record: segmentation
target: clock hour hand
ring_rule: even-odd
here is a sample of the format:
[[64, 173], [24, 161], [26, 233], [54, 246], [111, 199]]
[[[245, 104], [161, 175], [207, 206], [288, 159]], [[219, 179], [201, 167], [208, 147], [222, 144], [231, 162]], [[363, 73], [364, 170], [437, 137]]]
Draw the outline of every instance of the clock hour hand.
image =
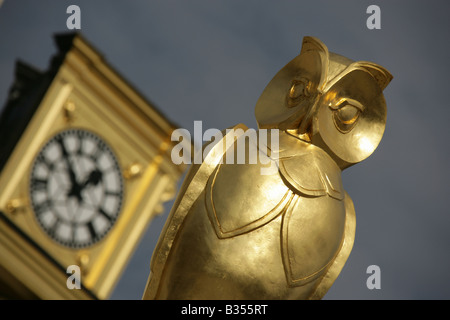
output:
[[90, 184], [94, 185], [95, 187], [102, 179], [102, 173], [100, 170], [96, 169], [92, 171], [91, 172], [87, 178], [80, 186], [80, 191]]

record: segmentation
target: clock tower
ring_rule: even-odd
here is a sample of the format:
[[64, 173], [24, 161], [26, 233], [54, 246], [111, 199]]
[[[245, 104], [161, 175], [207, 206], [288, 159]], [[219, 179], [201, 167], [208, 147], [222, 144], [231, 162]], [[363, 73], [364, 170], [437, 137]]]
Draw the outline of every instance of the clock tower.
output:
[[[171, 132], [178, 127], [171, 122], [148, 101], [127, 83], [79, 33], [55, 35], [58, 52], [53, 58], [47, 71], [41, 72], [23, 62], [17, 62], [15, 80], [0, 119], [0, 296], [4, 298], [73, 299], [104, 299], [108, 298], [146, 228], [154, 216], [162, 211], [161, 203], [174, 197], [177, 183], [185, 168], [171, 162]], [[78, 266], [81, 289], [73, 289], [66, 283], [71, 274], [67, 272], [69, 266]]]

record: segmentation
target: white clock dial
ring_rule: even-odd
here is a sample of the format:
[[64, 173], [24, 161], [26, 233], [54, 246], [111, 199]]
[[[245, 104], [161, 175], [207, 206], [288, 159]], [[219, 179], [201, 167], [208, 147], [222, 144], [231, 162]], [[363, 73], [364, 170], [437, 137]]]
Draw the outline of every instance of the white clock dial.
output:
[[79, 129], [70, 129], [59, 133], [50, 139], [40, 151], [34, 161], [30, 177], [30, 196], [32, 208], [41, 227], [52, 239], [65, 246], [76, 248], [91, 246], [103, 238], [115, 223], [121, 210], [123, 197], [123, 179], [117, 158], [112, 150], [103, 139], [90, 131]]

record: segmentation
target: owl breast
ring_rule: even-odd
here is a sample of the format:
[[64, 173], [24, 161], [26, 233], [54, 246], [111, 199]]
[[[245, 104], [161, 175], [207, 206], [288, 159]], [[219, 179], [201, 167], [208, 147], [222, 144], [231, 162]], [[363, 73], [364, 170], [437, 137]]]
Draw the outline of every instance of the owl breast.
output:
[[270, 175], [261, 175], [259, 165], [244, 165], [220, 165], [210, 178], [204, 191], [190, 209], [176, 237], [166, 264], [162, 280], [165, 285], [159, 292], [158, 299], [303, 299], [310, 297], [315, 287], [316, 281], [326, 270], [338, 251], [342, 240], [345, 221], [345, 211], [341, 201], [327, 195], [319, 196], [306, 196], [291, 190], [283, 180], [278, 171]]
[[[333, 197], [326, 192], [328, 185], [317, 171], [325, 175], [314, 163], [312, 159], [307, 163], [304, 156], [298, 158], [299, 164], [304, 169], [301, 174], [309, 179], [304, 179], [296, 173], [296, 180], [305, 181], [316, 187], [302, 188], [303, 192], [308, 189], [311, 194], [301, 193], [297, 189], [289, 188], [281, 177], [280, 173], [275, 172], [271, 175], [261, 175], [259, 165], [220, 165], [207, 184], [205, 203], [210, 220], [219, 238], [228, 238], [240, 236], [252, 238], [250, 233], [264, 226], [279, 216], [281, 225], [277, 239], [280, 243], [282, 262], [285, 272], [288, 286], [300, 286], [320, 277], [327, 268], [339, 250], [344, 233], [345, 223], [345, 211], [344, 202], [337, 197]], [[288, 159], [291, 166], [297, 159]], [[323, 188], [323, 192], [317, 192]]]

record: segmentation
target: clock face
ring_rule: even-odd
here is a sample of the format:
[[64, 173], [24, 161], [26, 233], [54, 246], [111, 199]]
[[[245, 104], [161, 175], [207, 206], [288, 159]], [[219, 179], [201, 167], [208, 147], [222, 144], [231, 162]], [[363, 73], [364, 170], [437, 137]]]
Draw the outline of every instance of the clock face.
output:
[[120, 167], [116, 157], [110, 147], [97, 135], [89, 131], [77, 129], [70, 129], [57, 134], [48, 141], [35, 158], [30, 177], [30, 191], [31, 206], [42, 229], [53, 239], [62, 245], [74, 248], [80, 248], [92, 245], [103, 238], [114, 224], [121, 210], [123, 194], [123, 182]]

